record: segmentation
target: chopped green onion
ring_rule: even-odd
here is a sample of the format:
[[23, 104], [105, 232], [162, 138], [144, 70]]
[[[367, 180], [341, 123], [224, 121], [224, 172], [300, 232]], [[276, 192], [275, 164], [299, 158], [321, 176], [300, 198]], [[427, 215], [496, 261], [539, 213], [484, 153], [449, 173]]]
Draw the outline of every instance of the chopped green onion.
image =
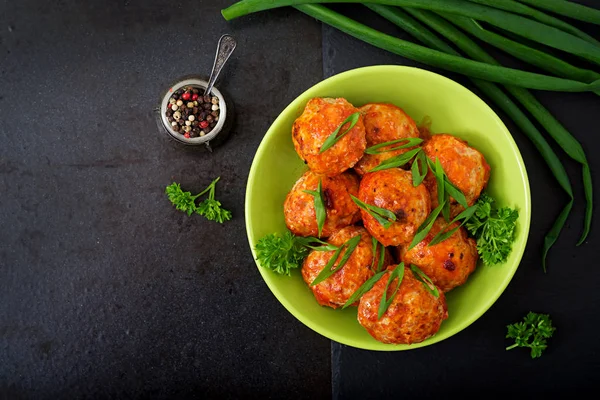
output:
[[365, 203], [359, 199], [352, 195], [350, 195], [352, 199], [358, 207], [365, 211], [375, 219], [386, 229], [390, 227], [392, 223], [396, 221], [396, 217], [394, 213], [386, 209], [382, 208], [369, 204]]
[[[385, 257], [385, 247], [384, 245], [379, 243], [375, 237], [372, 237], [372, 253], [373, 257], [372, 262], [370, 269], [374, 272], [379, 272], [383, 266], [384, 261]], [[380, 245], [381, 247], [377, 267], [377, 269], [374, 269], [375, 265], [375, 261], [377, 260], [377, 249]]]
[[[334, 274], [338, 271], [343, 268], [346, 263], [361, 240], [361, 235], [359, 234], [350, 239], [336, 250], [332, 257], [323, 269], [313, 281], [310, 286], [314, 286], [322, 282]], [[334, 267], [334, 265], [342, 250], [346, 249], [338, 265]]]
[[369, 291], [381, 278], [387, 271], [384, 270], [377, 273], [370, 278], [357, 289], [350, 297], [347, 301], [341, 308], [344, 309], [353, 304], [365, 293]]
[[323, 197], [321, 180], [319, 180], [318, 187], [316, 191], [310, 190], [304, 190], [304, 192], [309, 194], [314, 197], [314, 206], [318, 228], [318, 232], [319, 238], [322, 234], [322, 230], [326, 219], [326, 208], [325, 203]]
[[379, 257], [377, 269], [377, 272], [381, 271], [384, 266], [385, 256], [386, 249], [384, 245], [380, 243], [380, 248], [381, 246]]
[[[334, 251], [338, 249], [338, 246], [326, 242], [314, 237], [303, 237], [297, 236], [296, 241], [302, 245], [316, 251]], [[317, 243], [320, 245], [315, 245], [312, 243]]]
[[[365, 154], [379, 154], [408, 148], [416, 146], [422, 143], [424, 141], [419, 138], [404, 138], [400, 139], [394, 140], [375, 145], [370, 147], [365, 150]], [[406, 142], [405, 144], [384, 150], [379, 150], [380, 148], [390, 146], [397, 143], [401, 143], [402, 142]]]
[[416, 154], [416, 156], [411, 167], [412, 176], [413, 180], [413, 186], [416, 187], [423, 182], [428, 172], [427, 158], [424, 152], [422, 151]]
[[410, 268], [414, 277], [418, 280], [423, 284], [427, 291], [437, 298], [439, 295], [439, 291], [437, 287], [429, 277], [421, 270], [415, 265], [411, 263]]
[[[393, 301], [399, 289], [403, 279], [404, 275], [404, 263], [400, 263], [390, 274], [385, 288], [383, 292], [382, 297], [378, 311], [378, 321], [384, 315]], [[387, 297], [387, 293], [390, 285], [395, 278], [398, 278], [398, 282], [394, 290], [389, 298]]]
[[446, 174], [444, 178], [444, 183], [445, 191], [448, 195], [455, 199], [459, 204], [465, 208], [467, 208], [468, 204], [465, 196], [460, 189], [451, 182]]
[[445, 181], [445, 173], [442, 167], [438, 157], [436, 157], [434, 165], [435, 167], [432, 171], [436, 179], [437, 193], [438, 204], [444, 204], [444, 207], [442, 209], [442, 214], [445, 220], [448, 221], [450, 217], [449, 201], [447, 201], [447, 196], [445, 192], [445, 187], [444, 183]]
[[425, 238], [431, 229], [435, 221], [439, 215], [446, 202], [444, 201], [437, 206], [429, 215], [426, 219], [419, 227], [414, 237], [409, 246], [409, 250], [411, 249]]
[[431, 241], [428, 246], [432, 246], [437, 244], [447, 239], [453, 235], [460, 227], [464, 226], [466, 222], [470, 219], [477, 209], [477, 203], [462, 212], [455, 217], [452, 221], [448, 223], [448, 227], [460, 220], [463, 222], [458, 226], [453, 228], [448, 231], [443, 230], [438, 233]]
[[370, 268], [373, 272], [374, 270], [375, 263], [376, 257], [376, 253], [378, 245], [378, 243], [379, 243], [375, 237], [372, 237], [372, 255], [373, 253], [372, 263]]
[[400, 167], [406, 164], [417, 154], [423, 149], [417, 148], [393, 157], [388, 159], [382, 162], [376, 167], [370, 170], [369, 172], [375, 172], [387, 169]]
[[[327, 138], [324, 142], [320, 149], [320, 153], [324, 152], [333, 146], [349, 132], [355, 126], [358, 121], [360, 117], [360, 112], [355, 112], [347, 117]], [[342, 133], [338, 136], [340, 131], [346, 124], [350, 124], [348, 128]]]

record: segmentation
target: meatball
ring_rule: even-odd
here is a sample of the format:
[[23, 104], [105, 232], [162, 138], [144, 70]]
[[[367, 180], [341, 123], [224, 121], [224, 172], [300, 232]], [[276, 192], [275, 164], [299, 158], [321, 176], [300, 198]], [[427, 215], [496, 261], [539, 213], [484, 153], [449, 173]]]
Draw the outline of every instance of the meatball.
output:
[[[358, 321], [366, 329], [370, 335], [380, 342], [395, 344], [408, 344], [421, 342], [438, 332], [442, 322], [448, 317], [446, 301], [443, 292], [439, 291], [439, 297], [435, 296], [428, 291], [422, 282], [416, 279], [409, 268], [404, 267], [404, 276], [399, 288], [389, 307], [381, 319], [378, 319], [378, 312], [383, 293], [387, 284], [390, 272], [383, 275], [373, 288], [362, 296], [358, 308]], [[397, 279], [389, 285], [388, 293], [390, 297], [397, 285]]]
[[[354, 166], [363, 155], [366, 145], [365, 130], [361, 115], [354, 127], [332, 147], [320, 154], [321, 147], [325, 141], [339, 126], [347, 117], [358, 111], [354, 106], [342, 98], [335, 99], [329, 98], [313, 98], [307, 104], [302, 115], [295, 120], [292, 131], [292, 137], [295, 149], [299, 156], [308, 164], [309, 168], [315, 172], [332, 176], [337, 175]], [[343, 133], [350, 125], [346, 124], [339, 133]]]
[[318, 236], [318, 228], [314, 203], [314, 197], [304, 191], [309, 190], [317, 190], [319, 181], [321, 181], [323, 197], [326, 209], [326, 217], [322, 232], [321, 237], [328, 237], [335, 231], [358, 222], [360, 218], [359, 209], [349, 195], [357, 196], [360, 181], [353, 173], [348, 172], [332, 177], [317, 174], [307, 170], [295, 184], [287, 196], [284, 203], [284, 212], [286, 224], [289, 230], [297, 236]]
[[[433, 135], [423, 146], [424, 153], [433, 161], [438, 158], [449, 180], [462, 191], [469, 206], [474, 204], [487, 184], [490, 174], [490, 167], [481, 153], [468, 145], [466, 141], [447, 134]], [[424, 182], [431, 194], [431, 200], [433, 209], [438, 206], [436, 179], [431, 171], [429, 171]], [[465, 209], [457, 203], [455, 199], [451, 198], [450, 202], [451, 214], [453, 218]]]
[[389, 169], [365, 174], [360, 184], [358, 198], [365, 203], [389, 210], [396, 216], [396, 220], [387, 229], [365, 210], [361, 209], [361, 214], [365, 228], [381, 243], [386, 246], [395, 246], [409, 243], [420, 225], [424, 222], [431, 210], [430, 196], [425, 186], [421, 184], [414, 187], [411, 172], [396, 168]]
[[[394, 140], [406, 138], [419, 138], [419, 131], [413, 119], [409, 116], [400, 108], [392, 104], [372, 103], [361, 107], [360, 110], [363, 116], [366, 135], [367, 147]], [[401, 154], [411, 149], [402, 149], [394, 151], [378, 154], [365, 154], [354, 167], [355, 171], [361, 176], [377, 166], [383, 161]], [[402, 145], [399, 143], [394, 146]]]
[[[446, 292], [465, 283], [471, 273], [475, 270], [478, 258], [478, 254], [475, 240], [467, 236], [466, 230], [462, 227], [446, 240], [432, 246], [428, 246], [434, 236], [448, 226], [443, 218], [438, 218], [425, 238], [409, 251], [407, 246], [398, 247], [400, 258], [406, 265], [413, 264], [420, 268], [440, 289]], [[460, 224], [456, 223], [447, 229], [454, 228]]]
[[[361, 240], [344, 266], [338, 271], [325, 280], [314, 286], [310, 286], [329, 261], [333, 255], [335, 251], [318, 251], [314, 250], [308, 255], [303, 264], [302, 271], [303, 280], [309, 285], [319, 305], [337, 308], [345, 304], [355, 291], [375, 273], [370, 269], [374, 261], [374, 268], [376, 268], [381, 250], [379, 245], [374, 258], [371, 237], [364, 228], [357, 226], [350, 226], [333, 233], [328, 242], [337, 246], [341, 246], [353, 237], [361, 234]], [[391, 254], [385, 248], [385, 266], [392, 262]]]

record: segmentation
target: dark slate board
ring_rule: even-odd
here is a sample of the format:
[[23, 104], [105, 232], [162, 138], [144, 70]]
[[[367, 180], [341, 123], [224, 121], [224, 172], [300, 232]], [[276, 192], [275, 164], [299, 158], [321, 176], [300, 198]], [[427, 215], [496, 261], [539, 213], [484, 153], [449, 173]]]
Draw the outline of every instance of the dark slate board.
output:
[[[248, 171], [258, 144], [273, 119], [296, 96], [322, 78], [320, 25], [293, 10], [278, 10], [227, 23], [218, 11], [233, 1], [43, 1], [27, 0], [19, 2], [0, 2], [0, 252], [0, 398], [21, 399], [94, 398], [238, 398], [248, 394], [272, 399], [286, 392], [297, 398], [330, 397], [330, 342], [302, 325], [278, 303], [257, 272], [246, 238], [244, 219], [244, 195]], [[159, 134], [153, 117], [159, 94], [179, 75], [209, 74], [218, 37], [229, 31], [240, 42], [219, 85], [237, 106], [237, 124], [228, 141], [211, 154], [185, 151]], [[197, 216], [189, 218], [173, 209], [162, 191], [174, 179], [190, 191], [200, 190], [219, 174], [218, 197], [235, 215], [224, 227]]]
[[[600, 271], [595, 267], [600, 241], [600, 219], [596, 217], [587, 243], [580, 247], [574, 247], [581, 233], [584, 205], [579, 167], [556, 148], [569, 173], [577, 197], [573, 213], [557, 243], [548, 256], [549, 273], [543, 274], [540, 262], [543, 237], [564, 205], [566, 198], [533, 146], [507, 117], [496, 109], [517, 142], [526, 164], [531, 186], [533, 209], [529, 241], [521, 265], [509, 286], [493, 307], [467, 329], [448, 339], [432, 346], [404, 352], [370, 352], [332, 343], [333, 397], [337, 399], [353, 398], [394, 397], [412, 398], [457, 395], [470, 397], [524, 394], [552, 394], [593, 386], [600, 368], [600, 344], [595, 338], [600, 325], [596, 317], [600, 296], [596, 289]], [[468, 80], [461, 76], [440, 71], [372, 47], [324, 25], [323, 32], [324, 77], [358, 67], [381, 64], [411, 65], [443, 73], [476, 92]], [[600, 110], [600, 99], [592, 94], [573, 94], [540, 92], [535, 94], [560, 121], [581, 141], [588, 154], [593, 172], [600, 171], [600, 163], [594, 153], [600, 146], [600, 139], [596, 132], [597, 114]], [[551, 314], [558, 329], [542, 359], [531, 360], [526, 350], [520, 348], [507, 353], [504, 349], [509, 343], [504, 337], [507, 324], [518, 321], [530, 310]], [[341, 12], [386, 32], [411, 41], [409, 36], [369, 11], [355, 6], [335, 8]], [[588, 30], [600, 39], [600, 28]], [[595, 197], [599, 196], [600, 183], [596, 179]], [[491, 51], [501, 59], [508, 60], [501, 53]], [[525, 66], [512, 62], [513, 66]]]

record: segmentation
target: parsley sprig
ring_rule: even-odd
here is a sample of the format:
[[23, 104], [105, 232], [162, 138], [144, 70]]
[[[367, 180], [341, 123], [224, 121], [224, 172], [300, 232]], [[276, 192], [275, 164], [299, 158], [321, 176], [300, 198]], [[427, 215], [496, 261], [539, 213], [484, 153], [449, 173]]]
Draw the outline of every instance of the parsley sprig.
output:
[[333, 251], [338, 249], [338, 247], [314, 237], [300, 237], [293, 235], [290, 231], [286, 231], [282, 234], [272, 233], [260, 239], [256, 245], [255, 249], [259, 263], [263, 267], [271, 270], [279, 274], [289, 276], [292, 269], [298, 269], [311, 249], [318, 251]]
[[525, 347], [531, 349], [531, 359], [539, 358], [547, 347], [547, 339], [551, 338], [556, 328], [552, 326], [552, 322], [549, 315], [530, 312], [524, 318], [524, 322], [518, 322], [513, 324], [507, 325], [507, 331], [506, 338], [516, 340], [513, 345], [506, 347], [506, 351], [518, 347]]
[[[231, 219], [232, 215], [230, 211], [221, 207], [221, 203], [215, 199], [215, 193], [216, 183], [221, 179], [218, 176], [211, 184], [198, 194], [192, 195], [189, 191], [185, 192], [181, 189], [180, 184], [174, 182], [170, 185], [166, 187], [165, 192], [169, 199], [178, 210], [185, 212], [189, 217], [193, 212], [201, 215], [210, 220], [222, 223]], [[201, 196], [208, 193], [208, 198], [196, 206], [196, 199]]]
[[516, 222], [518, 218], [518, 210], [505, 207], [497, 209], [492, 206], [495, 200], [484, 192], [480, 197], [476, 205], [477, 209], [472, 218], [467, 222], [466, 227], [469, 231], [476, 239], [478, 251], [485, 265], [493, 265], [506, 261], [512, 249], [512, 245], [514, 241]]

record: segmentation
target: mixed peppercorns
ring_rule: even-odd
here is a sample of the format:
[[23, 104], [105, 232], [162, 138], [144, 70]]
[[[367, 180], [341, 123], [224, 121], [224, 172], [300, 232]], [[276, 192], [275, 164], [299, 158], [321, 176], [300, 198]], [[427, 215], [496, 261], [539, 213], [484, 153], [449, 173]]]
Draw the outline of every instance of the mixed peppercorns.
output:
[[172, 94], [167, 105], [166, 116], [168, 121], [171, 125], [172, 129], [187, 138], [192, 138], [204, 136], [210, 132], [215, 126], [219, 120], [220, 106], [218, 96], [202, 95], [203, 89], [190, 86], [186, 86], [179, 89]]

